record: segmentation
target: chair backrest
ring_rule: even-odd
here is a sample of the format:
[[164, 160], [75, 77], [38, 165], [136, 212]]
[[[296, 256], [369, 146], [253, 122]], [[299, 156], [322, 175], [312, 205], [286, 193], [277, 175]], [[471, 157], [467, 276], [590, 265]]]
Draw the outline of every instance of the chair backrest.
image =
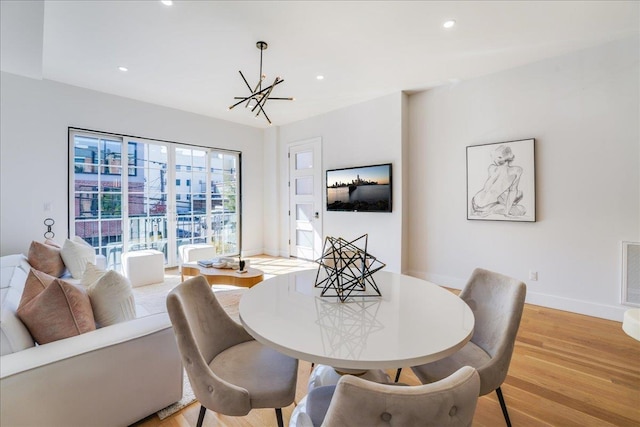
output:
[[321, 427], [404, 426], [444, 427], [449, 426], [471, 426], [479, 394], [480, 380], [476, 369], [466, 366], [441, 381], [419, 386], [402, 386], [376, 383], [349, 375], [343, 376], [339, 381]]
[[254, 339], [241, 326], [231, 319], [219, 302], [204, 277], [196, 276], [185, 281], [173, 289], [168, 295], [166, 301], [169, 316], [171, 320], [182, 360], [196, 398], [207, 408], [220, 413], [229, 415], [246, 414], [252, 408], [248, 392], [221, 379], [210, 370], [209, 365], [213, 358], [221, 352], [237, 344]]
[[482, 381], [481, 395], [487, 394], [500, 386], [506, 377], [523, 311], [526, 293], [526, 285], [522, 282], [504, 275], [476, 267], [460, 296], [470, 307], [474, 314], [475, 320], [475, 328], [471, 341], [488, 353], [491, 358], [490, 363], [482, 367], [477, 367]]

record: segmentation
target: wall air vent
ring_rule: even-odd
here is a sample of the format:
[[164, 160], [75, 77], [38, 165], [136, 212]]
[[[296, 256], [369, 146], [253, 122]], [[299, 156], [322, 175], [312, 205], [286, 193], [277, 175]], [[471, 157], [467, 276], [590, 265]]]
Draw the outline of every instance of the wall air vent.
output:
[[640, 242], [622, 242], [622, 299], [621, 303], [627, 305], [640, 307]]

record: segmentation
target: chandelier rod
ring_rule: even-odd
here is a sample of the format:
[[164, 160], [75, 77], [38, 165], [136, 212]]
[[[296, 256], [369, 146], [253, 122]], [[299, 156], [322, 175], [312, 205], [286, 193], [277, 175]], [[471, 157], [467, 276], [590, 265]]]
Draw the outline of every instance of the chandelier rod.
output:
[[[259, 91], [251, 94], [245, 97], [234, 97], [234, 99], [240, 99], [240, 101], [234, 104], [228, 108], [229, 110], [234, 108], [236, 106], [267, 91], [273, 87], [271, 86], [274, 86], [283, 82], [285, 81], [282, 79], [280, 80], [266, 88]], [[271, 98], [269, 99], [273, 99], [275, 98]]]
[[259, 89], [262, 89], [263, 71], [263, 51], [267, 49], [268, 48], [268, 44], [266, 42], [262, 41], [257, 41], [256, 45], [260, 50], [260, 67], [259, 82], [258, 87], [259, 85]]
[[263, 67], [263, 50], [264, 49], [260, 48], [260, 70], [258, 88], [261, 89], [262, 89], [263, 71], [262, 73]]
[[245, 97], [235, 97], [233, 98], [239, 101], [229, 107], [228, 110], [230, 110], [242, 103], [246, 102], [245, 108], [249, 107], [251, 101], [256, 100], [256, 105], [252, 107], [251, 112], [258, 110], [255, 116], [257, 118], [261, 112], [269, 124], [273, 124], [263, 108], [268, 100], [296, 100], [292, 97], [270, 97], [271, 94], [275, 86], [285, 81], [279, 77], [276, 77], [273, 83], [265, 88], [262, 87], [262, 82], [265, 77], [263, 74], [263, 51], [268, 48], [268, 44], [263, 41], [258, 41], [255, 46], [261, 51], [260, 56], [260, 61], [259, 78], [255, 88], [253, 90], [241, 70], [239, 73], [243, 81], [249, 90], [251, 94]]

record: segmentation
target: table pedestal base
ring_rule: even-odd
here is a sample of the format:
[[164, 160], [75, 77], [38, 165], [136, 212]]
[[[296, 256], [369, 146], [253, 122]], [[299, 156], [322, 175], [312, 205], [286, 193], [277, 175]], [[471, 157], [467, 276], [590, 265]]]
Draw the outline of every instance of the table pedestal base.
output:
[[[318, 387], [327, 386], [336, 384], [342, 375], [354, 375], [372, 381], [380, 383], [386, 383], [390, 382], [390, 377], [385, 371], [376, 369], [372, 370], [359, 370], [335, 368], [325, 365], [316, 365], [309, 378], [308, 391], [309, 392]], [[310, 417], [307, 413], [307, 395], [298, 404], [291, 415], [289, 427], [315, 427]]]
[[342, 375], [348, 374], [357, 376], [374, 382], [383, 383], [387, 383], [391, 381], [390, 377], [385, 371], [376, 369], [372, 370], [359, 370], [335, 368], [325, 365], [316, 365], [309, 378], [308, 392], [317, 387], [336, 384]]

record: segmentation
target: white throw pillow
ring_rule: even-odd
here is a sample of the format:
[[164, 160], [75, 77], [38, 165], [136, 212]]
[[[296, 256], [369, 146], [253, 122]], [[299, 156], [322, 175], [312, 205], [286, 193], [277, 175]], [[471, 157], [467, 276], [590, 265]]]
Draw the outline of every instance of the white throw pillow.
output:
[[80, 237], [74, 236], [72, 240], [66, 239], [62, 247], [61, 255], [65, 265], [74, 279], [81, 279], [85, 270], [87, 263], [95, 264], [96, 258], [95, 249]]
[[86, 265], [83, 275], [80, 282], [85, 288], [89, 286], [99, 280], [106, 272], [106, 270], [102, 269], [96, 265], [88, 262]]
[[[125, 277], [113, 270], [108, 270], [101, 275], [97, 280], [89, 285], [87, 290], [91, 303], [95, 320], [99, 327], [104, 327], [136, 318], [135, 300], [130, 281]], [[91, 274], [96, 273], [92, 271]]]

